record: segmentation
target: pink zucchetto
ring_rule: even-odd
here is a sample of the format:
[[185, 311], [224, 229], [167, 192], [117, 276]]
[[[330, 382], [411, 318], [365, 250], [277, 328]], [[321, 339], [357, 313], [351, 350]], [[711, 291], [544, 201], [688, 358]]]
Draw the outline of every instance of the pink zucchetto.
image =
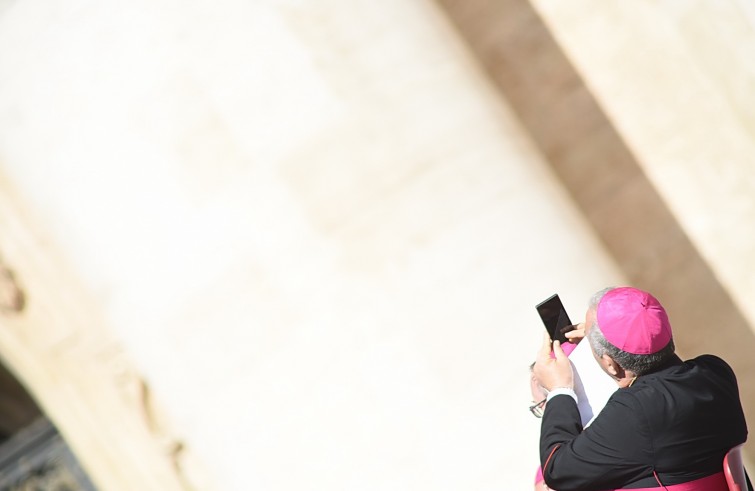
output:
[[652, 354], [660, 351], [668, 344], [672, 337], [672, 330], [666, 312], [658, 300], [648, 293], [635, 288], [627, 287], [620, 287], [609, 291], [603, 296], [598, 305], [596, 314], [598, 325], [606, 340], [616, 347], [626, 352], [634, 354]]

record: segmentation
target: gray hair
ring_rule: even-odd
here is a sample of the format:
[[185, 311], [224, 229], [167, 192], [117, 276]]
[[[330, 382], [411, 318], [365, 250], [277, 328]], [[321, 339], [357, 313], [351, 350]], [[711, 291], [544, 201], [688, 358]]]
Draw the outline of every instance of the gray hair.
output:
[[[665, 363], [668, 359], [674, 355], [675, 347], [672, 338], [669, 342], [663, 349], [656, 353], [650, 354], [634, 354], [626, 352], [620, 349], [608, 342], [600, 329], [597, 319], [597, 315], [595, 315], [588, 334], [588, 340], [596, 356], [600, 358], [605, 354], [611, 358], [620, 366], [624, 369], [631, 371], [639, 376], [650, 372], [654, 370]], [[596, 311], [601, 300], [606, 293], [614, 289], [614, 287], [609, 287], [594, 294], [590, 299], [588, 309]]]

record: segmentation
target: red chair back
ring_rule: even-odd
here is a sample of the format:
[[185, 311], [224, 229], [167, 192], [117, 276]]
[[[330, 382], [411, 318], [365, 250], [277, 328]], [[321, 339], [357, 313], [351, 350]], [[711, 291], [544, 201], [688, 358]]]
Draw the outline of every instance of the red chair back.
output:
[[746, 482], [745, 472], [741, 452], [743, 444], [733, 448], [725, 455], [723, 465], [725, 477], [730, 491], [747, 491], [748, 488]]

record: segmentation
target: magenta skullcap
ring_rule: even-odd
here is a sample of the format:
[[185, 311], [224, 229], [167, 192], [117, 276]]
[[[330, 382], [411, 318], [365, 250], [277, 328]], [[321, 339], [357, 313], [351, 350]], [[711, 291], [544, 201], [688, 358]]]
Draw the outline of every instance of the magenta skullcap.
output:
[[635, 288], [627, 287], [620, 287], [609, 291], [603, 296], [598, 305], [596, 314], [599, 327], [606, 340], [616, 347], [626, 352], [634, 354], [652, 354], [661, 350], [668, 344], [672, 337], [671, 327], [666, 312], [658, 300], [648, 293]]

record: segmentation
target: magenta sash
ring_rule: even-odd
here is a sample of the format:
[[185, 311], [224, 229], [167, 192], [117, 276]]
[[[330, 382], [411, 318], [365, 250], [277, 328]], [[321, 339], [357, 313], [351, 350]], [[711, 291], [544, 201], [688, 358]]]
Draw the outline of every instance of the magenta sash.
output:
[[[724, 475], [723, 471], [691, 482], [666, 486], [667, 491], [730, 491]], [[637, 488], [630, 491], [659, 491], [665, 489], [662, 487], [655, 487], [651, 488]], [[537, 468], [536, 483], [543, 480], [541, 469]]]
[[[691, 482], [666, 486], [666, 489], [670, 491], [730, 491], [724, 475], [723, 471]], [[655, 487], [653, 488], [639, 488], [631, 491], [656, 491], [663, 490], [663, 487]]]

